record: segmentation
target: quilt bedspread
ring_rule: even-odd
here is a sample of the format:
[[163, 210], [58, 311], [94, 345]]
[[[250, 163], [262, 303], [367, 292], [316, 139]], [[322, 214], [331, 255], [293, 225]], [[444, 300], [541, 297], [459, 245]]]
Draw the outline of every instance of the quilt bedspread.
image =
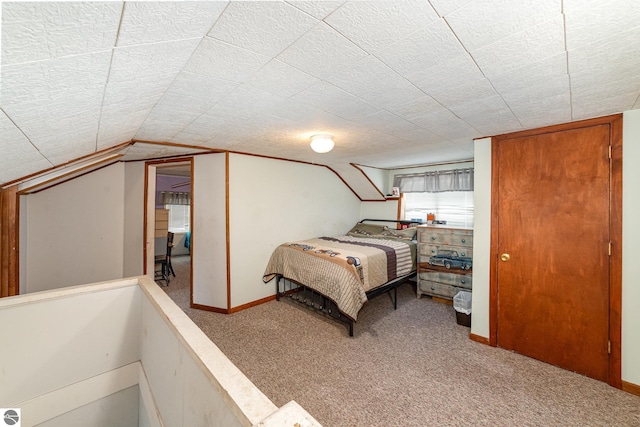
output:
[[345, 315], [356, 321], [359, 310], [367, 301], [366, 292], [404, 275], [411, 273], [415, 268], [415, 245], [411, 242], [380, 238], [365, 238], [349, 236], [324, 237], [282, 244], [275, 249], [265, 270], [263, 280], [265, 284], [278, 274], [313, 289], [331, 299]]

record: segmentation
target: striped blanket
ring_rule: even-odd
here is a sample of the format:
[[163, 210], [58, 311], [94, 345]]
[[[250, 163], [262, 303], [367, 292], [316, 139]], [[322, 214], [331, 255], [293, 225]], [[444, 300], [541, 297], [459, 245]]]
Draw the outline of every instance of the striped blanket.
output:
[[382, 238], [368, 238], [348, 236], [337, 237], [323, 237], [297, 242], [285, 243], [275, 249], [265, 270], [263, 281], [268, 282], [277, 275], [293, 280], [313, 289], [331, 299], [345, 315], [356, 321], [358, 312], [367, 300], [366, 292], [410, 273], [415, 270], [415, 245], [412, 241]]

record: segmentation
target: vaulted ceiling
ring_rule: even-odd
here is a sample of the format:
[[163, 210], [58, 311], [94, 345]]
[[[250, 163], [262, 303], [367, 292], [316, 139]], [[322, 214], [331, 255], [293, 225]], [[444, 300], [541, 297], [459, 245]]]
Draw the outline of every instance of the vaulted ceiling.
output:
[[[0, 108], [0, 184], [135, 140], [176, 144], [123, 144], [120, 159], [151, 158], [199, 151], [199, 147], [260, 154], [329, 165], [348, 181], [356, 182], [362, 174], [349, 163], [378, 167], [390, 167], [469, 159], [473, 157], [473, 138], [559, 123], [640, 108], [640, 8], [636, 0], [397, 0], [389, 1], [285, 1], [119, 2], [2, 2], [2, 56]], [[318, 133], [333, 134], [337, 147], [330, 153], [320, 155], [309, 150], [309, 136]]]

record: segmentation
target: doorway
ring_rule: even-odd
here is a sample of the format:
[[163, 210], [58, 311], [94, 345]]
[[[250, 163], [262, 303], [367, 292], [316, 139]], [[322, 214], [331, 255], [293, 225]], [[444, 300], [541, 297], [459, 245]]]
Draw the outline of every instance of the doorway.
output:
[[[173, 159], [159, 162], [147, 162], [147, 176], [146, 243], [146, 271], [148, 275], [153, 275], [157, 283], [166, 290], [178, 287], [188, 287], [190, 295], [192, 286], [191, 237], [193, 219], [192, 210], [192, 159]], [[159, 274], [162, 270], [161, 266], [155, 262], [157, 256], [163, 258], [166, 254], [171, 256], [165, 264], [165, 274]]]
[[620, 387], [620, 360], [621, 252], [621, 217], [621, 117], [614, 116], [549, 128], [500, 136], [493, 139], [492, 241], [491, 292], [491, 342], [496, 345]]

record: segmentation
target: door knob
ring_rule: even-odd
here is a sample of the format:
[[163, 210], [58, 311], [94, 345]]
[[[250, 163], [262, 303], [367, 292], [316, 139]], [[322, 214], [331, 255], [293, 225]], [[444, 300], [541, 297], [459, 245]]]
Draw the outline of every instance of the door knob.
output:
[[507, 253], [503, 253], [502, 255], [501, 253], [500, 259], [504, 262], [505, 262], [509, 261], [510, 257], [511, 256]]

